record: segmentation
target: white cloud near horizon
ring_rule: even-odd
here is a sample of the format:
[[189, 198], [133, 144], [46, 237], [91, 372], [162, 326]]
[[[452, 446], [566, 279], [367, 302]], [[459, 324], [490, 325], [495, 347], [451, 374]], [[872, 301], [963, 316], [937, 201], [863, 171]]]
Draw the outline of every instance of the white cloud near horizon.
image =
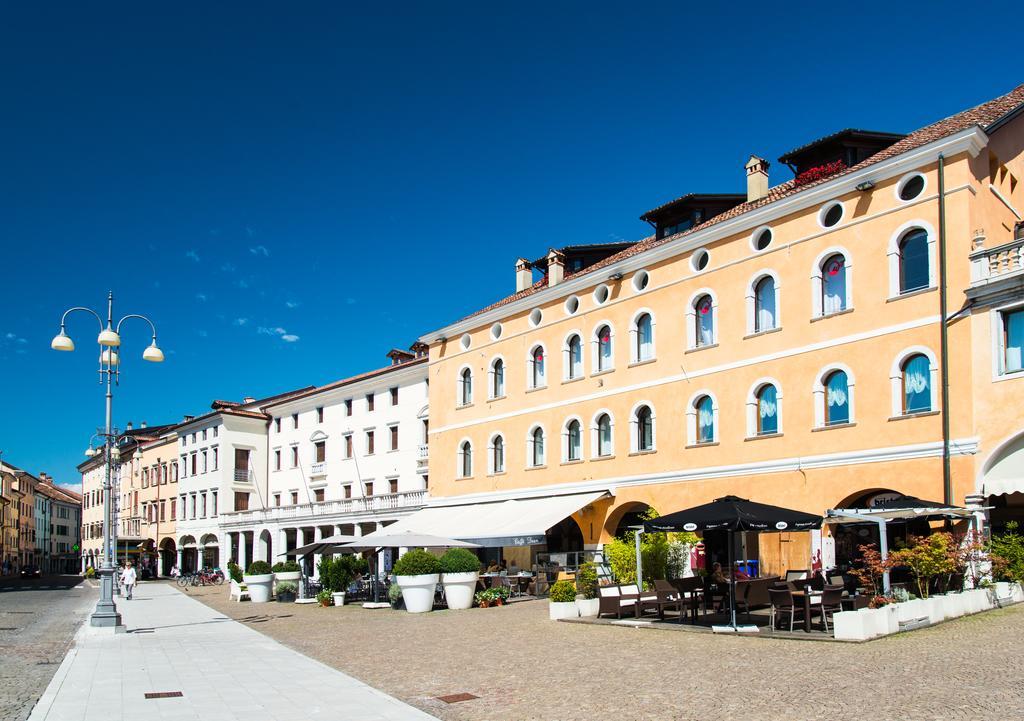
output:
[[201, 262], [198, 253], [194, 249], [190, 249], [185, 253], [185, 257], [190, 259], [197, 263]]

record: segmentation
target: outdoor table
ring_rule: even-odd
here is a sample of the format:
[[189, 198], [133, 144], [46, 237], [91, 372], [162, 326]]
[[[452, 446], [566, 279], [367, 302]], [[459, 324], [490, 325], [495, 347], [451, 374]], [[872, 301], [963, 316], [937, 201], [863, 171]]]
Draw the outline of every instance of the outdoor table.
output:
[[811, 612], [812, 601], [816, 596], [820, 604], [821, 591], [811, 590], [809, 593], [802, 590], [791, 592], [795, 602], [802, 599], [804, 610], [804, 630], [808, 633], [812, 631], [811, 618]]

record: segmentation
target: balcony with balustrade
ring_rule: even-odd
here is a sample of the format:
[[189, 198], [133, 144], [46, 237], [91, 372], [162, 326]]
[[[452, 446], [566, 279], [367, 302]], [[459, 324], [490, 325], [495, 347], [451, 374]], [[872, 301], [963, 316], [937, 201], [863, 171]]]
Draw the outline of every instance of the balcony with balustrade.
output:
[[424, 444], [419, 445], [417, 459], [417, 471], [423, 473], [428, 470], [429, 462], [429, 445], [424, 443]]
[[987, 300], [1019, 294], [1024, 294], [1024, 223], [1017, 225], [1014, 231], [1013, 239], [991, 247], [985, 247], [986, 241], [984, 234], [978, 233], [973, 240], [973, 249], [969, 256], [971, 268], [971, 284], [966, 294], [973, 300]]
[[315, 525], [339, 524], [384, 519], [397, 519], [423, 507], [428, 497], [426, 489], [411, 491], [351, 498], [327, 500], [322, 502], [304, 503], [250, 510], [220, 513], [220, 524], [226, 528], [268, 523], [291, 523]]

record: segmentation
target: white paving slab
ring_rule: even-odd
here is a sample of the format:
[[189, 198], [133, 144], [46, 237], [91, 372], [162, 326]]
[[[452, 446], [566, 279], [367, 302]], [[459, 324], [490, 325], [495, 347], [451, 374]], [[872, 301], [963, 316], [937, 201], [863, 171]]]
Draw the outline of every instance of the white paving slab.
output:
[[[379, 721], [424, 721], [436, 718], [281, 644], [240, 623], [227, 618], [166, 584], [143, 584], [130, 602], [121, 598], [118, 603], [127, 634], [85, 625], [31, 715], [29, 721]], [[145, 699], [145, 693], [182, 691], [181, 698]], [[260, 604], [251, 605], [254, 617], [260, 615]]]

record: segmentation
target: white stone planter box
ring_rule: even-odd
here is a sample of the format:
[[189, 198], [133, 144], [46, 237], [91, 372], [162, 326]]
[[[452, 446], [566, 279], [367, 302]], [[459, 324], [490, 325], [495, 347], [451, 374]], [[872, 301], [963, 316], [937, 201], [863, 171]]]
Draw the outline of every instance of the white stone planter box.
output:
[[397, 582], [401, 588], [406, 610], [412, 613], [428, 612], [432, 610], [435, 591], [439, 578], [439, 574], [422, 574], [411, 576], [396, 576]]
[[889, 604], [876, 610], [878, 619], [877, 623], [880, 630], [880, 635], [889, 635], [899, 632], [899, 623], [898, 610], [895, 604]]
[[864, 631], [868, 639], [887, 634], [887, 622], [880, 609], [862, 608], [857, 611], [863, 618]]
[[557, 620], [571, 618], [577, 618], [579, 614], [575, 600], [568, 602], [549, 602], [549, 618], [552, 620]]
[[934, 624], [939, 623], [945, 619], [944, 607], [942, 601], [936, 597], [931, 597], [927, 599], [923, 599], [928, 615], [930, 624]]
[[468, 609], [472, 607], [479, 574], [477, 571], [458, 573], [445, 573], [441, 575], [441, 581], [444, 587], [445, 598], [449, 609], [458, 610]]
[[270, 601], [273, 582], [274, 577], [273, 574], [262, 574], [260, 575], [243, 575], [243, 580], [248, 589], [250, 601], [256, 603], [262, 603]]
[[1011, 592], [1012, 602], [1017, 603], [1024, 602], [1024, 590], [1020, 583], [1012, 583], [1011, 586]]
[[864, 626], [865, 616], [858, 611], [844, 611], [833, 614], [833, 635], [838, 640], [849, 640], [860, 641], [865, 640], [871, 637], [866, 631]]
[[296, 571], [294, 572], [275, 572], [274, 575], [275, 581], [279, 582], [284, 581], [298, 582], [301, 577], [301, 572]]
[[577, 599], [575, 603], [580, 617], [595, 617], [598, 615], [600, 607], [600, 598], [594, 598], [592, 599]]
[[955, 592], [951, 593], [947, 593], [944, 597], [945, 610], [947, 618], [955, 618], [960, 617], [968, 613], [966, 598], [962, 592]]
[[929, 617], [927, 605], [925, 602], [919, 599], [916, 599], [895, 604], [897, 618], [900, 623], [906, 623]]

